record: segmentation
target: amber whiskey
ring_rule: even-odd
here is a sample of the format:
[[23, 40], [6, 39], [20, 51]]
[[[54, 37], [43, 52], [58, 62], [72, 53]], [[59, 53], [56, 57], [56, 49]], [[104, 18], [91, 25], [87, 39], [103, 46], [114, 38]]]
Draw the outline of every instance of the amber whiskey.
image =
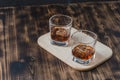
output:
[[62, 27], [52, 27], [51, 30], [51, 37], [53, 40], [63, 42], [68, 40], [70, 36], [70, 34], [69, 30], [66, 29]]
[[87, 45], [81, 44], [80, 44], [76, 46], [72, 49], [72, 53], [74, 56], [83, 60], [88, 60], [89, 59], [94, 55], [95, 51], [93, 47]]

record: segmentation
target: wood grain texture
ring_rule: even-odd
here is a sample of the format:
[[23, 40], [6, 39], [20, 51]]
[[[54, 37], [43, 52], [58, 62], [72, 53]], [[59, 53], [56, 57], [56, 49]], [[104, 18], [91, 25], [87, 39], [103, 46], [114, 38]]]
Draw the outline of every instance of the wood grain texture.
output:
[[[2, 66], [2, 70], [3, 80], [119, 80], [120, 78], [120, 44], [120, 2], [106, 2], [104, 3], [87, 3], [65, 4], [49, 5], [35, 6], [14, 7], [8, 8], [0, 8], [0, 45], [1, 43], [0, 50], [0, 58]], [[74, 19], [73, 26], [74, 28], [79, 29], [86, 29], [90, 30], [94, 32], [98, 35], [98, 40], [113, 49], [113, 57], [103, 64], [92, 70], [85, 72], [75, 70], [68, 66], [58, 59], [50, 54], [47, 54], [48, 52], [41, 48], [37, 43], [37, 39], [42, 35], [48, 32], [49, 32], [49, 28], [48, 19], [55, 14], [65, 14], [70, 16]]]
[[0, 80], [2, 80], [2, 70], [1, 61], [0, 64]]

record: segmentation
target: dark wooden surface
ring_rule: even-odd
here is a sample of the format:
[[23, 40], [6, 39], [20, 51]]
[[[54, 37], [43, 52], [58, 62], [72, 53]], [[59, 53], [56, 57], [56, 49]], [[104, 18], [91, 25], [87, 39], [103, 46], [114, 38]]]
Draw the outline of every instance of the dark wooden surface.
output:
[[6, 6], [20, 6], [33, 5], [40, 5], [53, 4], [63, 4], [76, 3], [89, 2], [105, 2], [114, 1], [112, 2], [116, 1], [120, 1], [118, 0], [0, 0], [0, 6], [3, 6], [1, 7]]
[[[51, 5], [35, 6], [13, 7], [0, 8], [0, 56], [0, 60], [2, 67], [2, 80], [119, 80], [120, 78], [120, 3], [118, 2], [108, 2], [106, 3], [83, 3], [63, 5]], [[110, 47], [113, 51], [113, 57], [96, 68], [92, 70], [84, 72], [75, 70], [62, 62], [48, 52], [46, 51], [38, 45], [37, 40], [40, 36], [48, 32], [49, 32], [49, 30], [48, 19], [53, 15], [58, 13], [65, 14], [70, 16], [74, 18], [73, 26], [77, 29], [87, 29], [95, 32], [98, 36], [98, 40], [103, 43]]]

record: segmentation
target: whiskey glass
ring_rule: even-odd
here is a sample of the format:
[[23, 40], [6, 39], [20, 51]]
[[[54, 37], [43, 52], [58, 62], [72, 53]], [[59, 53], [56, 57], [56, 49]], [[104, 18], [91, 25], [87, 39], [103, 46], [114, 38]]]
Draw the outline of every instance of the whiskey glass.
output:
[[55, 15], [52, 15], [54, 16], [50, 17], [49, 21], [50, 35], [51, 40], [50, 41], [52, 44], [60, 46], [67, 46], [69, 42], [71, 32], [72, 22], [73, 21], [71, 17], [67, 15], [59, 14]]
[[81, 64], [87, 64], [91, 62], [95, 57], [95, 45], [97, 41], [97, 36], [94, 32], [86, 30], [80, 30], [75, 32], [71, 35], [71, 39], [72, 47], [71, 46], [72, 50], [71, 50], [73, 57], [73, 61], [77, 62]]

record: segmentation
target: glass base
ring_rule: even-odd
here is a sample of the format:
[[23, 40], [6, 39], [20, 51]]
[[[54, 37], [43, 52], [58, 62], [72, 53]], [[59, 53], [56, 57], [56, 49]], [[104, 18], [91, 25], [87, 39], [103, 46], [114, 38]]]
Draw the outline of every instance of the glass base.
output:
[[62, 42], [51, 40], [51, 44], [61, 46], [67, 46], [68, 44], [67, 40], [66, 42]]
[[90, 63], [95, 57], [95, 54], [93, 57], [87, 60], [83, 60], [79, 58], [75, 57], [73, 57], [73, 61], [78, 63], [83, 64], [85, 65]]

